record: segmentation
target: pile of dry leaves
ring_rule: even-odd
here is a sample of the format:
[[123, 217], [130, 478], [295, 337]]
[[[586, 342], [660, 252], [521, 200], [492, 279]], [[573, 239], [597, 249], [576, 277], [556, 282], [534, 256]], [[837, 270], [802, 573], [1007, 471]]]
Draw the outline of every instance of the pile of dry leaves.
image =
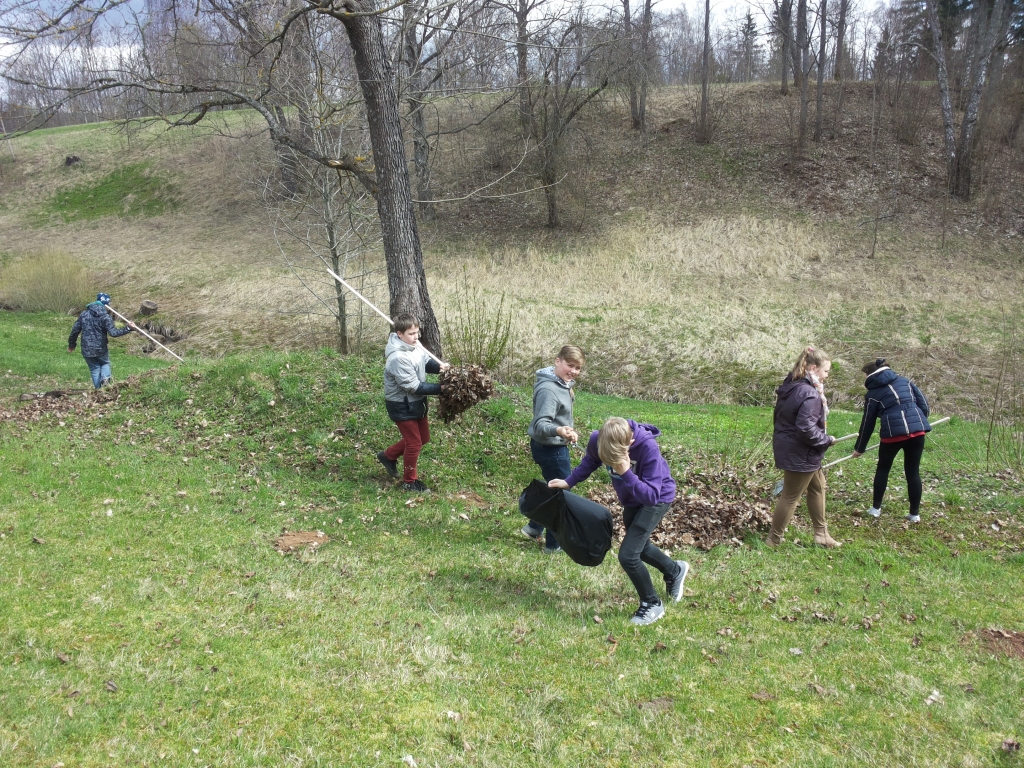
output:
[[[752, 481], [743, 481], [733, 472], [697, 472], [678, 482], [680, 487], [695, 486], [698, 492], [678, 496], [652, 536], [653, 543], [661, 548], [674, 550], [681, 546], [693, 546], [707, 551], [722, 543], [739, 544], [745, 532], [750, 530], [765, 531], [770, 527], [772, 512], [770, 501], [764, 495], [763, 488]], [[621, 519], [621, 507], [613, 490], [609, 488], [588, 492], [588, 497], [609, 508], [615, 519], [615, 535], [620, 541], [624, 534]]]
[[450, 423], [459, 415], [475, 405], [492, 397], [495, 391], [493, 380], [482, 366], [470, 365], [460, 368], [450, 367], [442, 370], [440, 376], [442, 391], [439, 400], [439, 415], [445, 423]]

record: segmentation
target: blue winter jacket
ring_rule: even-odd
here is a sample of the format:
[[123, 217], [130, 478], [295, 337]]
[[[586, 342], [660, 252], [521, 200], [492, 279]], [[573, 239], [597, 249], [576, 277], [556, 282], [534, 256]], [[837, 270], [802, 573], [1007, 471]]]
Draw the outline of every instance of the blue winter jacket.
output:
[[124, 335], [131, 332], [131, 327], [117, 328], [112, 317], [107, 311], [105, 305], [98, 301], [89, 304], [79, 316], [73, 327], [68, 340], [68, 348], [74, 350], [80, 334], [81, 336], [81, 352], [84, 357], [106, 357], [108, 352], [107, 335], [114, 338]]
[[876, 419], [881, 421], [880, 437], [884, 439], [931, 431], [931, 426], [928, 420], [930, 410], [926, 398], [915, 384], [886, 366], [868, 376], [865, 381], [866, 393], [864, 412], [855, 451], [863, 453], [875, 428]]

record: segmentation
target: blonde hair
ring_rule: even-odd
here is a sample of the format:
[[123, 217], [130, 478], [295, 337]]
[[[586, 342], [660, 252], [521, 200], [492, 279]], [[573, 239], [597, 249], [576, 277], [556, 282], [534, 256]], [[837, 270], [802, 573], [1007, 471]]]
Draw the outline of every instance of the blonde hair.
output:
[[627, 421], [620, 417], [609, 417], [600, 428], [598, 435], [597, 447], [599, 456], [602, 462], [609, 466], [613, 466], [628, 458], [628, 449], [633, 437], [633, 432]]
[[585, 360], [584, 353], [580, 347], [572, 345], [564, 345], [559, 351], [556, 357], [572, 365], [583, 367]]
[[830, 358], [822, 351], [812, 346], [808, 346], [799, 355], [791, 372], [792, 379], [795, 381], [804, 378], [806, 374], [807, 367], [812, 366], [820, 366], [827, 362], [830, 362]]

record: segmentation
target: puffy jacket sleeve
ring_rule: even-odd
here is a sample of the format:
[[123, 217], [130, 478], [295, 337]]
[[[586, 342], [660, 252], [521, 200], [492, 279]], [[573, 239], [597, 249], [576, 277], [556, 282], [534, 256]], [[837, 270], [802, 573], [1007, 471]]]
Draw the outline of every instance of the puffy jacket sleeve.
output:
[[597, 443], [598, 431], [593, 431], [590, 437], [584, 457], [579, 464], [566, 479], [567, 484], [571, 488], [588, 478], [595, 471], [601, 466], [601, 462], [597, 449]]
[[816, 394], [806, 399], [800, 406], [795, 416], [795, 426], [801, 440], [810, 447], [819, 448], [826, 447], [831, 444], [831, 439], [824, 429], [817, 425], [823, 413], [821, 399]]
[[441, 392], [441, 385], [437, 383], [421, 382], [415, 391], [415, 394], [427, 396], [439, 395]]
[[853, 450], [859, 453], [863, 453], [866, 449], [867, 445], [874, 430], [879, 413], [881, 404], [877, 399], [873, 398], [869, 394], [865, 396], [865, 405], [857, 441]]
[[425, 364], [425, 369], [426, 373], [432, 374], [436, 374], [440, 373], [441, 369], [440, 365], [437, 361], [432, 358], [428, 358]]
[[419, 378], [416, 364], [406, 354], [396, 353], [390, 356], [386, 365], [386, 369], [400, 389], [408, 394], [413, 395], [417, 394], [420, 386], [423, 382]]
[[82, 331], [82, 318], [79, 316], [73, 326], [68, 341], [68, 348], [72, 350], [76, 348], [78, 338]]
[[925, 418], [927, 420], [930, 415], [930, 407], [926, 398], [920, 389], [912, 381], [908, 381], [913, 394], [914, 399], [919, 409]]
[[130, 333], [132, 329], [130, 327], [126, 326], [120, 329], [116, 327], [113, 317], [106, 315], [104, 319], [105, 330], [111, 338], [116, 338]]

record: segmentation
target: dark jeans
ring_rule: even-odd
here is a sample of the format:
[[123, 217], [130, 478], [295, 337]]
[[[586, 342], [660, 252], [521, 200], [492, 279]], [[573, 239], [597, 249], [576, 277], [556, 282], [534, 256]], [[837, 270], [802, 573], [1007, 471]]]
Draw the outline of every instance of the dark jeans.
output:
[[[545, 482], [554, 479], [566, 479], [572, 471], [570, 461], [568, 446], [546, 445], [539, 443], [531, 438], [530, 442], [532, 458], [540, 468]], [[545, 544], [549, 549], [559, 545], [552, 531], [547, 530], [545, 534]], [[528, 526], [534, 536], [539, 536], [544, 528], [531, 521]]]
[[621, 566], [629, 577], [643, 602], [652, 603], [660, 602], [655, 591], [649, 572], [644, 563], [651, 565], [665, 575], [676, 575], [679, 566], [661, 550], [650, 542], [650, 537], [670, 507], [669, 502], [657, 505], [637, 507], [626, 507], [623, 511], [623, 521], [626, 533], [619, 549], [618, 559]]
[[95, 388], [99, 389], [104, 380], [111, 378], [112, 373], [108, 355], [99, 356], [83, 356], [89, 368], [92, 380]]
[[889, 474], [896, 455], [902, 450], [904, 454], [904, 472], [907, 481], [911, 515], [918, 515], [923, 491], [920, 473], [920, 465], [925, 443], [925, 436], [921, 435], [908, 440], [892, 443], [881, 443], [879, 447], [879, 456], [873, 484], [873, 507], [880, 508], [887, 486]]

